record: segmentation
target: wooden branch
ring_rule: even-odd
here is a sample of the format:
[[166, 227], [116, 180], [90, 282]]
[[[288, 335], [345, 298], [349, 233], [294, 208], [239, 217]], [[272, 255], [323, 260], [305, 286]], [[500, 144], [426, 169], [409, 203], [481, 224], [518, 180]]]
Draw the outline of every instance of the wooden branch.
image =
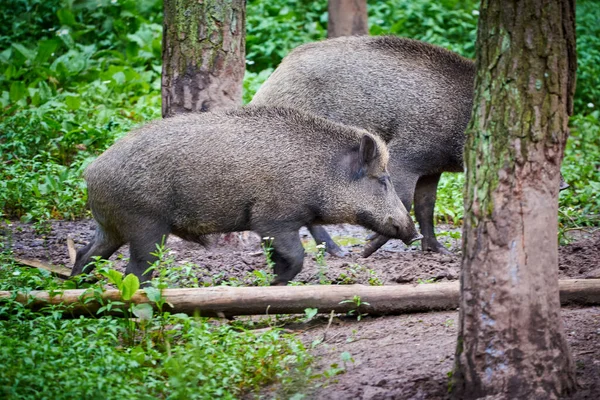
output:
[[35, 259], [24, 259], [15, 257], [14, 261], [22, 265], [35, 268], [43, 269], [48, 271], [52, 273], [53, 275], [62, 279], [69, 279], [72, 269], [60, 266], [44, 263], [39, 260]]
[[76, 250], [74, 242], [72, 238], [71, 237], [67, 237], [67, 247], [71, 265], [72, 267], [75, 263], [76, 259]]
[[[373, 315], [393, 315], [411, 312], [436, 311], [454, 309], [458, 308], [459, 292], [459, 282], [446, 282], [432, 284], [380, 286], [348, 285], [333, 286], [325, 285], [304, 286], [244, 287], [219, 287], [180, 289], [164, 289], [163, 295], [169, 305], [165, 305], [165, 309], [173, 313], [197, 314], [204, 317], [273, 314], [303, 314], [305, 308], [316, 308], [322, 313], [336, 312], [343, 313], [357, 309], [354, 302], [341, 302], [359, 296], [362, 303], [357, 312]], [[66, 290], [61, 294], [56, 294], [53, 298], [47, 291], [33, 291], [28, 294], [18, 293], [16, 300], [37, 310], [47, 304], [55, 305], [62, 303], [70, 305], [73, 316], [95, 314], [101, 305], [86, 290]], [[600, 304], [600, 279], [589, 279], [585, 280], [560, 280], [560, 295], [562, 304], [596, 305]], [[122, 301], [118, 290], [106, 290], [101, 297], [105, 300]], [[130, 301], [135, 304], [150, 303], [144, 292], [140, 289]], [[12, 292], [0, 291], [0, 299], [11, 297]], [[83, 304], [82, 299], [89, 299], [88, 304]]]

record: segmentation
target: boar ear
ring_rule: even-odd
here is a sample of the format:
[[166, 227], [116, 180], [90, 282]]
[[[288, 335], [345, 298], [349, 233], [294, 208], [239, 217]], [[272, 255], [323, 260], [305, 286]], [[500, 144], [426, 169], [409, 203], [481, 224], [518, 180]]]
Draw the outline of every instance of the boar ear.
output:
[[361, 164], [366, 165], [370, 164], [374, 160], [378, 157], [378, 153], [377, 144], [374, 139], [374, 138], [368, 135], [364, 135], [361, 140], [359, 151], [360, 161], [361, 159]]

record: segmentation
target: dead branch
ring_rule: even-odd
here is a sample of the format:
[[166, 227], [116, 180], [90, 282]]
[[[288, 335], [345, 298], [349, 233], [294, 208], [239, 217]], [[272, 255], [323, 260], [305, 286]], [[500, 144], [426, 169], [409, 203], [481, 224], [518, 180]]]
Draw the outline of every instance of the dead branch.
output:
[[14, 261], [22, 265], [35, 268], [42, 269], [46, 270], [50, 272], [55, 276], [62, 279], [68, 279], [71, 273], [71, 269], [64, 267], [45, 263], [39, 260], [34, 259], [30, 259], [14, 258]]

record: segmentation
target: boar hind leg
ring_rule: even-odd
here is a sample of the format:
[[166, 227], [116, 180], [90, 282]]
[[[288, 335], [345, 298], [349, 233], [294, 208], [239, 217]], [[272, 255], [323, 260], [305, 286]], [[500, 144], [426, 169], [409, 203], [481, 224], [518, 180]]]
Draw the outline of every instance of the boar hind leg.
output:
[[273, 245], [272, 259], [275, 263], [274, 272], [276, 276], [271, 285], [285, 285], [295, 277], [302, 269], [304, 257], [304, 250], [297, 230], [286, 232], [261, 232], [261, 236], [274, 238], [272, 245]]
[[438, 242], [435, 236], [434, 225], [434, 209], [436, 198], [436, 193], [438, 184], [441, 174], [421, 176], [417, 183], [414, 196], [415, 214], [417, 220], [419, 224], [420, 230], [423, 236], [422, 242], [422, 250], [436, 252], [444, 254], [452, 254], [443, 245]]
[[348, 254], [340, 248], [333, 240], [324, 227], [317, 225], [311, 225], [306, 226], [313, 237], [317, 245], [323, 243], [325, 244], [326, 251], [330, 254], [336, 257], [344, 257]]
[[125, 243], [115, 236], [108, 233], [99, 225], [98, 225], [93, 239], [84, 247], [78, 250], [76, 256], [76, 260], [71, 273], [71, 276], [79, 275], [84, 272], [90, 273], [93, 267], [88, 265], [92, 260], [92, 258], [98, 256], [103, 259], [107, 259]]
[[140, 283], [150, 280], [152, 275], [152, 271], [144, 272], [158, 259], [154, 254], [157, 250], [157, 245], [165, 244], [170, 230], [166, 226], [158, 225], [141, 225], [145, 227], [144, 231], [137, 232], [135, 236], [130, 241], [130, 260], [125, 271], [126, 274], [132, 273], [139, 278]]

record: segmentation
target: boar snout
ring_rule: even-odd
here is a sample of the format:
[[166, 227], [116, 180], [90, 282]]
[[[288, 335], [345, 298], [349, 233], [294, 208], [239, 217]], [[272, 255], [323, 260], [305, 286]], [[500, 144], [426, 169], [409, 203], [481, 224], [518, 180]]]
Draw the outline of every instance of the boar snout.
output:
[[394, 227], [396, 231], [394, 237], [398, 238], [403, 241], [407, 246], [418, 240], [420, 240], [424, 237], [420, 234], [419, 234], [411, 218], [407, 214], [406, 218], [402, 218], [402, 220], [393, 220], [390, 216], [390, 222]]

